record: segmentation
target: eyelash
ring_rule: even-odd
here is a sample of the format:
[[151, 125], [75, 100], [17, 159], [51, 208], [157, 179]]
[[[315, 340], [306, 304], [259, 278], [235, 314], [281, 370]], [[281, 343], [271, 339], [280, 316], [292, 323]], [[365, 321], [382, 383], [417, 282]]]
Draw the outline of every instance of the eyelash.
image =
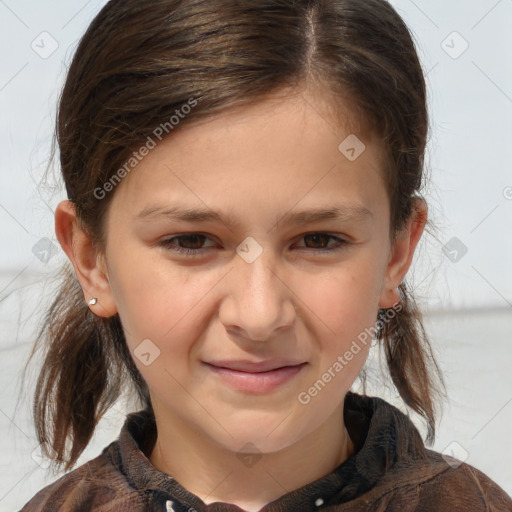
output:
[[[188, 256], [195, 257], [201, 256], [207, 248], [191, 249], [178, 246], [173, 243], [175, 241], [181, 239], [188, 239], [196, 237], [202, 237], [208, 240], [208, 237], [199, 233], [191, 233], [189, 234], [179, 235], [160, 241], [159, 245], [174, 252]], [[350, 243], [349, 242], [336, 236], [322, 232], [305, 233], [301, 238], [305, 238], [307, 236], [320, 235], [324, 235], [337, 241], [338, 245], [334, 247], [321, 249], [310, 249], [318, 253], [331, 253], [339, 250]]]

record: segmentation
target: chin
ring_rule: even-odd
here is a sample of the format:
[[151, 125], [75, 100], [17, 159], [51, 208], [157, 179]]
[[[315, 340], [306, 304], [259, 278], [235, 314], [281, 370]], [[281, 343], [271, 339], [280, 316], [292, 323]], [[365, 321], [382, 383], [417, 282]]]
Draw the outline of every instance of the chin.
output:
[[226, 430], [216, 430], [215, 441], [230, 450], [237, 453], [241, 451], [260, 453], [273, 453], [284, 449], [298, 442], [318, 425], [312, 425], [304, 419], [300, 419], [292, 412], [278, 411], [274, 413], [256, 411], [252, 411], [246, 414], [240, 412], [231, 416], [230, 420], [226, 426]]

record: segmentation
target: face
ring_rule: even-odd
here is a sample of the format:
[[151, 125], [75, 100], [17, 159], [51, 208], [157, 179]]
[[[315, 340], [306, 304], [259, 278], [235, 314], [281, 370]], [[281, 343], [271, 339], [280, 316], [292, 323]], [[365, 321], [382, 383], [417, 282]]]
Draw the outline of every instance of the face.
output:
[[[351, 133], [349, 127], [337, 125], [318, 96], [308, 93], [277, 101], [271, 100], [185, 128], [159, 143], [116, 187], [106, 221], [106, 268], [111, 296], [121, 319], [131, 353], [150, 390], [157, 420], [163, 418], [180, 424], [235, 452], [248, 441], [264, 453], [279, 450], [306, 437], [342, 406], [345, 395], [365, 362], [371, 340], [360, 342], [357, 336], [374, 326], [379, 307], [385, 307], [384, 290], [388, 283], [392, 253], [389, 237], [389, 204], [382, 171], [383, 154], [380, 144], [356, 133], [366, 148], [354, 161], [359, 149], [343, 153], [338, 147]], [[336, 209], [340, 215], [314, 219], [311, 211]], [[204, 210], [206, 215], [179, 218], [187, 210]]]

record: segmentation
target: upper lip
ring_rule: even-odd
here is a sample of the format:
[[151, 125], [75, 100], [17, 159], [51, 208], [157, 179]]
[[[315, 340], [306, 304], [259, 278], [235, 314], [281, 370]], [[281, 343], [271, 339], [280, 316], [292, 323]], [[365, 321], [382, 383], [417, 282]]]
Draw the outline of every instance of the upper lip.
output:
[[216, 367], [251, 373], [257, 373], [275, 370], [279, 368], [294, 366], [298, 366], [305, 363], [304, 361], [300, 361], [287, 359], [274, 359], [256, 362], [245, 360], [227, 360], [211, 361], [206, 364], [208, 364]]

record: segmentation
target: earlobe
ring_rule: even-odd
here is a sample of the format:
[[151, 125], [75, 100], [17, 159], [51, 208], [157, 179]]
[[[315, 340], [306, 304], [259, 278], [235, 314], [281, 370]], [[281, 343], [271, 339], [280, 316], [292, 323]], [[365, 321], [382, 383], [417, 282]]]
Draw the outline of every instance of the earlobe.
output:
[[391, 288], [387, 287], [388, 288], [383, 288], [381, 293], [379, 302], [378, 304], [379, 308], [386, 309], [392, 308], [396, 304], [401, 302], [400, 294], [398, 288], [398, 287]]
[[397, 287], [402, 283], [411, 265], [416, 248], [424, 230], [427, 220], [427, 207], [425, 201], [420, 198], [415, 198], [413, 203], [411, 216], [408, 220], [404, 229], [397, 233], [395, 242], [390, 254], [390, 258], [387, 266], [378, 306], [381, 308], [391, 308], [395, 303], [400, 301], [400, 295]]
[[[58, 204], [55, 213], [55, 230], [58, 241], [71, 262], [84, 293], [84, 299], [95, 314], [104, 317], [110, 317], [117, 313], [117, 308], [113, 298], [108, 278], [105, 271], [103, 255], [99, 254], [88, 235], [80, 226], [74, 204], [67, 199]], [[96, 301], [90, 302], [94, 297]]]

